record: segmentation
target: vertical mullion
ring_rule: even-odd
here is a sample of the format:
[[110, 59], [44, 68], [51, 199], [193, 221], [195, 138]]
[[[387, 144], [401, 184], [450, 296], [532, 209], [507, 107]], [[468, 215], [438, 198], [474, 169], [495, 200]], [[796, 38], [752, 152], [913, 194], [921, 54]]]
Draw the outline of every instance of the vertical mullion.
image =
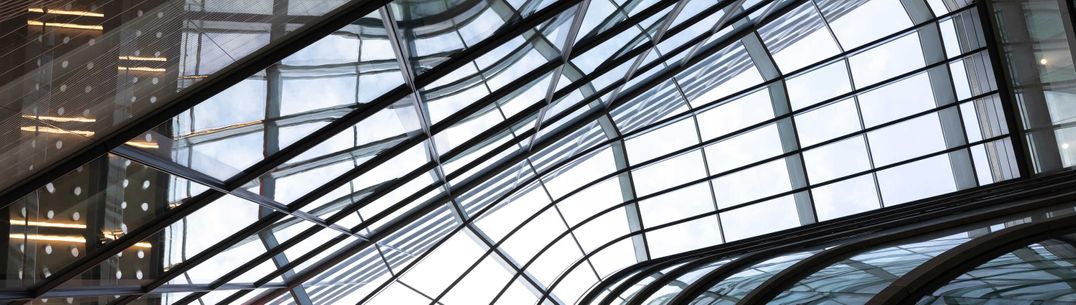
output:
[[[1029, 177], [1038, 166], [1036, 161], [1028, 150], [1031, 148], [1032, 143], [1025, 141], [1023, 117], [1014, 97], [1014, 90], [1010, 87], [1009, 68], [1004, 64], [1002, 51], [1004, 48], [994, 24], [1001, 25], [1000, 20], [993, 21], [1000, 16], [993, 13], [992, 5], [989, 0], [975, 2], [975, 4], [979, 17], [980, 26], [984, 32], [984, 39], [999, 93], [999, 97], [1011, 140], [1011, 144], [1016, 161], [1019, 177]], [[1073, 13], [1071, 3], [1067, 8]], [[1027, 132], [1029, 137], [1035, 136], [1031, 132]]]

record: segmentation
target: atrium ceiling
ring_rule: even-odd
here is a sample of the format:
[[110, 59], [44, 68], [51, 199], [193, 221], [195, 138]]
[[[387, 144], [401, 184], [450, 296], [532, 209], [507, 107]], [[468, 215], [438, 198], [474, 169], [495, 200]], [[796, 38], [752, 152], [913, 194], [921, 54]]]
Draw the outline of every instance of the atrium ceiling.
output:
[[[1067, 141], [1067, 108], [1015, 109], [1010, 88], [995, 40], [1015, 38], [996, 34], [987, 4], [958, 0], [317, 0], [29, 0], [0, 5], [0, 46], [1, 146], [0, 203], [9, 211], [7, 264], [0, 299], [34, 303], [141, 304], [241, 303], [278, 304], [576, 304], [592, 287], [618, 271], [641, 263], [1012, 180], [1070, 165]], [[1069, 82], [1072, 59], [1055, 56], [1049, 66], [1044, 82]], [[1052, 116], [1018, 118], [1018, 110]], [[1046, 41], [1063, 32], [1031, 37]], [[1043, 131], [1025, 136], [1024, 128]]]

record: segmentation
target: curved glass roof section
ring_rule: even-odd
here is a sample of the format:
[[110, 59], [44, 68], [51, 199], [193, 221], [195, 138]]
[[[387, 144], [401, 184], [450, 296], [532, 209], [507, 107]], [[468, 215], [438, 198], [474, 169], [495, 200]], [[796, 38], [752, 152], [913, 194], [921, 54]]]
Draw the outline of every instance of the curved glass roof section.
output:
[[[1019, 175], [978, 11], [963, 1], [873, 0], [724, 0], [390, 1], [319, 40], [11, 204], [11, 266], [3, 274], [11, 299], [54, 302], [68, 295], [99, 303], [440, 304], [575, 304], [588, 288], [620, 269], [649, 260], [1015, 178]], [[115, 90], [135, 90], [115, 101], [153, 104], [155, 95], [136, 92], [147, 83], [173, 95], [223, 67], [219, 41], [227, 40], [252, 49], [302, 28], [302, 23], [267, 17], [303, 1], [266, 0], [223, 9], [207, 0], [160, 4], [191, 14], [180, 21], [200, 30], [177, 30], [174, 54], [164, 62], [183, 72], [95, 66], [120, 73], [115, 79]], [[71, 131], [94, 131], [96, 121], [122, 122], [91, 107], [69, 106], [42, 112], [22, 110], [25, 148], [18, 155], [51, 158], [69, 139], [93, 139]], [[123, 38], [139, 33], [119, 29], [113, 48], [119, 61], [153, 61]], [[41, 35], [54, 44], [66, 34], [46, 31]], [[108, 297], [92, 297], [90, 290], [108, 291]]]
[[[882, 237], [884, 231], [827, 244], [811, 246], [808, 250], [764, 251], [742, 255], [698, 257], [650, 271], [642, 271], [645, 276], [595, 287], [604, 290], [587, 292], [598, 296], [586, 304], [809, 304], [867, 304], [893, 285], [923, 268], [938, 268], [931, 261], [968, 250], [960, 247], [1029, 225], [1071, 217], [1076, 210], [1068, 203], [1032, 212], [1021, 213], [979, 223], [922, 234], [908, 238], [894, 240]], [[1072, 257], [1071, 229], [1057, 229], [1045, 239], [1026, 240], [1012, 251], [995, 254], [985, 263], [970, 266], [968, 271], [955, 275], [953, 280], [944, 282], [930, 294], [922, 298], [917, 304], [950, 304], [954, 302], [1049, 303], [1065, 304], [1072, 301], [1072, 289], [1066, 285], [1071, 276], [1068, 258]], [[779, 288], [773, 280], [793, 268], [813, 268], [811, 272], [800, 277], [787, 277], [782, 280], [794, 279], [774, 293], [774, 298], [747, 301], [745, 296], [758, 290]], [[804, 265], [816, 257], [826, 257], [826, 253], [847, 246], [853, 248], [847, 256], [830, 256], [815, 267]], [[878, 246], [858, 247], [854, 245], [873, 238], [889, 239]], [[640, 294], [641, 288], [659, 284], [659, 289]], [[974, 258], [964, 257], [950, 263], [962, 263]], [[609, 292], [622, 291], [618, 296], [610, 297]]]

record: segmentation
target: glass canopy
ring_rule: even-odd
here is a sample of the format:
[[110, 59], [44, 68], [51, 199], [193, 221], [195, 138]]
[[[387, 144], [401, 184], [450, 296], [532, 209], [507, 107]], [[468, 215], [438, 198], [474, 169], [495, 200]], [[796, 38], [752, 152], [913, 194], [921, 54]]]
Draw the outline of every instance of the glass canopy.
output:
[[[925, 269], [941, 268], [936, 261], [971, 251], [969, 245], [1031, 226], [1064, 218], [1072, 219], [1076, 208], [1069, 202], [1038, 210], [1010, 215], [974, 224], [927, 232], [930, 225], [902, 229], [919, 234], [906, 239], [894, 239], [885, 234], [893, 231], [875, 232], [811, 247], [807, 250], [766, 251], [742, 255], [720, 255], [688, 259], [686, 263], [671, 264], [663, 272], [647, 279], [603, 284], [600, 288], [615, 291], [647, 291], [641, 294], [622, 294], [622, 298], [593, 298], [588, 304], [641, 304], [654, 305], [677, 304], [878, 304], [878, 298], [895, 287], [908, 284], [909, 276], [923, 274]], [[1041, 237], [1018, 244], [1014, 251], [992, 254], [985, 264], [968, 266], [968, 271], [952, 275], [954, 279], [942, 282], [916, 304], [1067, 304], [1073, 302], [1073, 290], [1066, 284], [1072, 281], [1071, 260], [1074, 248], [1071, 239], [1072, 227], [1063, 228], [1059, 226], [1045, 234], [1053, 236], [1043, 241]], [[751, 299], [750, 295], [763, 290], [772, 290], [773, 299]], [[876, 238], [884, 240], [874, 246], [865, 246], [864, 242]], [[808, 270], [800, 276], [788, 276], [788, 270]], [[962, 258], [946, 263], [961, 264], [972, 259]], [[851, 249], [844, 255], [828, 255], [844, 249]], [[776, 284], [787, 280], [782, 287]]]
[[[1021, 177], [1020, 142], [991, 51], [992, 31], [976, 3], [943, 0], [483, 0], [307, 1], [145, 0], [141, 1], [53, 0], [0, 6], [0, 23], [16, 25], [2, 31], [0, 95], [6, 97], [0, 156], [6, 169], [0, 186], [21, 185], [22, 178], [58, 175], [45, 185], [29, 185], [8, 207], [8, 257], [0, 299], [43, 304], [81, 302], [88, 304], [288, 303], [307, 304], [576, 304], [588, 289], [618, 270], [642, 262]], [[756, 282], [790, 262], [781, 261], [737, 278]], [[94, 155], [76, 168], [49, 167], [55, 162]], [[256, 59], [291, 49], [287, 56], [253, 69]], [[230, 85], [199, 99], [199, 91], [230, 79]]]

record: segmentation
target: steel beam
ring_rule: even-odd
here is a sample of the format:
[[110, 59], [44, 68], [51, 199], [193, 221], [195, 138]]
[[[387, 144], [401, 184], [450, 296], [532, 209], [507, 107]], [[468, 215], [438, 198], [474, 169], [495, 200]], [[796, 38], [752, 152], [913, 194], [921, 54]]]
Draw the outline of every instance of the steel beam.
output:
[[1053, 237], [1076, 232], [1076, 213], [1041, 221], [1009, 228], [979, 237], [944, 252], [920, 265], [896, 280], [868, 301], [868, 305], [897, 304], [907, 304], [914, 303], [963, 274], [1002, 255], [1036, 242], [1042, 241]]

